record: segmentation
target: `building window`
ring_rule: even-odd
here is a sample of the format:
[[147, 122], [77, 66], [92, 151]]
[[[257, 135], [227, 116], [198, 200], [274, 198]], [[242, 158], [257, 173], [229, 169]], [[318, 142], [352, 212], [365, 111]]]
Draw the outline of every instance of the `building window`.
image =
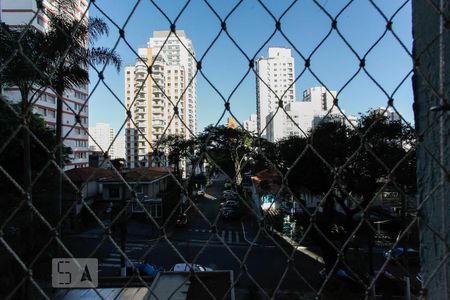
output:
[[159, 203], [157, 204], [150, 204], [148, 208], [148, 210], [152, 216], [152, 217], [159, 218], [161, 217], [161, 211], [162, 213], [161, 204]]
[[109, 187], [108, 191], [109, 193], [109, 198], [112, 199], [119, 199], [120, 197], [120, 188], [118, 187]]

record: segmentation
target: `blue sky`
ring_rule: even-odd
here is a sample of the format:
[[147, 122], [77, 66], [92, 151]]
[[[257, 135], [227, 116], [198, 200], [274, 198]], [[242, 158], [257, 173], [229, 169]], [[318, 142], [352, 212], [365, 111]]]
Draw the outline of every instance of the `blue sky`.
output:
[[[334, 30], [328, 38], [311, 57], [311, 70], [331, 90], [341, 91], [338, 96], [341, 108], [348, 114], [356, 115], [373, 107], [386, 106], [387, 97], [375, 83], [362, 71], [343, 89], [348, 80], [359, 70], [359, 60]], [[396, 90], [393, 96], [395, 106], [409, 122], [413, 123], [411, 75], [398, 87], [412, 69], [411, 58], [391, 32], [387, 33], [366, 57], [366, 70], [390, 96]], [[292, 47], [278, 31], [259, 52], [257, 52], [275, 30], [275, 22], [257, 0], [244, 0], [227, 21], [228, 32], [249, 57], [267, 56], [267, 48], [271, 46]], [[302, 0], [295, 3], [281, 20], [281, 28], [292, 43], [307, 58], [331, 29], [331, 21], [312, 0]], [[386, 27], [386, 22], [369, 1], [358, 0], [353, 2], [339, 15], [337, 25], [341, 33], [359, 56], [363, 57], [382, 35]], [[232, 91], [248, 70], [248, 61], [223, 32], [202, 61], [203, 72], [226, 99]], [[220, 22], [204, 1], [192, 0], [176, 23], [177, 29], [183, 29], [192, 41], [198, 58], [202, 57], [220, 30]], [[170, 23], [150, 1], [140, 1], [125, 27], [125, 39], [134, 50], [145, 46], [153, 31], [170, 29]], [[90, 125], [100, 122], [107, 122], [118, 130], [125, 118], [124, 109], [102, 83], [94, 90], [97, 76], [91, 72]], [[197, 96], [198, 130], [202, 129], [209, 124], [217, 122], [224, 109], [223, 100], [199, 73], [197, 80], [198, 91]], [[250, 114], [256, 111], [255, 76], [251, 71], [230, 99], [232, 111], [240, 122], [247, 119]], [[136, 1], [115, 1], [97, 0], [96, 5], [120, 27], [124, 25]], [[409, 50], [412, 45], [411, 10], [409, 2], [395, 16], [392, 27], [396, 35]], [[105, 81], [120, 100], [124, 101], [124, 71], [118, 73], [110, 67], [105, 70]], [[172, 0], [168, 1], [154, 1], [172, 21], [187, 1]], [[297, 81], [296, 86], [298, 100], [306, 88], [321, 85], [308, 69]], [[388, 1], [375, 1], [388, 19], [402, 6], [405, 1], [392, 0]], [[337, 0], [319, 0], [321, 4], [334, 18], [349, 1]], [[277, 19], [282, 14], [292, 1], [262, 1]], [[97, 46], [113, 47], [120, 36], [116, 26], [107, 20], [110, 27], [110, 35], [97, 42]], [[116, 50], [121, 55], [124, 65], [134, 63], [135, 55], [124, 41], [120, 40]], [[210, 3], [221, 17], [225, 17], [238, 1], [211, 1]], [[296, 77], [303, 69], [304, 63], [299, 54], [293, 51], [296, 62]], [[98, 9], [92, 6], [90, 16], [101, 16], [106, 19]], [[221, 122], [226, 121], [227, 114]]]

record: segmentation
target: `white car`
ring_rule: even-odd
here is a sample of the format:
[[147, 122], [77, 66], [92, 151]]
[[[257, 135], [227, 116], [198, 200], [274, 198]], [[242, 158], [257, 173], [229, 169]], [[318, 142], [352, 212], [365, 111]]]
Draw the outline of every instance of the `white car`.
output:
[[221, 207], [230, 206], [236, 207], [239, 206], [239, 202], [237, 201], [231, 200], [227, 200], [225, 201], [220, 203], [220, 205]]
[[170, 271], [179, 272], [189, 272], [191, 269], [192, 266], [195, 272], [209, 271], [213, 271], [213, 269], [197, 264], [190, 264], [182, 263], [178, 263], [171, 268]]
[[197, 195], [200, 196], [204, 196], [205, 195], [205, 191], [202, 189], [201, 189], [197, 191]]

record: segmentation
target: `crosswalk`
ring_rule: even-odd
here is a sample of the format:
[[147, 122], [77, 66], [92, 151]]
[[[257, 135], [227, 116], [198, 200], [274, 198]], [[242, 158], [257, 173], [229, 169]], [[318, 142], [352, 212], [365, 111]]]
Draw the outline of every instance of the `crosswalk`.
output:
[[[176, 245], [183, 245], [189, 243], [197, 243], [201, 245], [205, 244], [207, 240], [210, 240], [209, 244], [216, 247], [223, 246], [223, 242], [230, 246], [237, 246], [248, 245], [245, 240], [241, 232], [236, 230], [221, 230], [218, 232], [218, 236], [215, 235], [210, 239], [213, 230], [197, 228], [199, 229], [189, 229], [190, 234], [190, 238], [185, 240], [181, 240], [174, 238], [168, 238]], [[130, 260], [133, 261], [139, 259], [141, 256], [150, 246], [149, 244], [144, 242], [131, 241], [126, 243], [125, 252]], [[99, 267], [114, 268], [119, 268], [121, 261], [121, 253], [115, 248], [99, 263]]]
[[[120, 267], [121, 255], [121, 253], [117, 250], [119, 249], [114, 249], [114, 251], [110, 252], [108, 257], [104, 258], [101, 263], [99, 263], [100, 268], [101, 267]], [[133, 252], [137, 251], [141, 251], [142, 253], [142, 250], [148, 248], [148, 245], [143, 243], [135, 242], [128, 242], [125, 247], [125, 254], [127, 254], [128, 258], [132, 260], [134, 259], [129, 255]]]
[[[230, 244], [246, 244], [246, 243], [240, 231], [230, 230], [222, 230], [218, 232], [218, 234], [225, 243]], [[197, 233], [204, 233], [205, 235], [203, 239], [198, 240], [194, 238], [190, 241], [195, 241], [204, 242], [208, 239], [212, 232], [212, 230], [208, 229], [189, 229], [189, 231]], [[218, 238], [217, 236], [213, 236], [212, 241], [214, 243], [223, 243]]]

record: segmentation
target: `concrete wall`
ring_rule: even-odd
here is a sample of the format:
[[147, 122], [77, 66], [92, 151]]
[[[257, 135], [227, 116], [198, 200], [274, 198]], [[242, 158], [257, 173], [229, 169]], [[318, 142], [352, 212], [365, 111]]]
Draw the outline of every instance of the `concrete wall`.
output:
[[[414, 44], [413, 49], [415, 64], [413, 83], [415, 101], [414, 105], [415, 113], [416, 129], [423, 140], [417, 147], [418, 205], [423, 205], [419, 211], [421, 271], [425, 282], [429, 282], [426, 287], [426, 299], [450, 299], [450, 271], [449, 248], [450, 240], [450, 178], [449, 174], [450, 166], [449, 154], [450, 150], [449, 134], [450, 130], [450, 113], [448, 109], [448, 102], [450, 98], [450, 67], [448, 63], [450, 59], [450, 0], [442, 0], [427, 1], [419, 0], [413, 0], [413, 30]], [[433, 110], [430, 108], [447, 104], [447, 109]]]

